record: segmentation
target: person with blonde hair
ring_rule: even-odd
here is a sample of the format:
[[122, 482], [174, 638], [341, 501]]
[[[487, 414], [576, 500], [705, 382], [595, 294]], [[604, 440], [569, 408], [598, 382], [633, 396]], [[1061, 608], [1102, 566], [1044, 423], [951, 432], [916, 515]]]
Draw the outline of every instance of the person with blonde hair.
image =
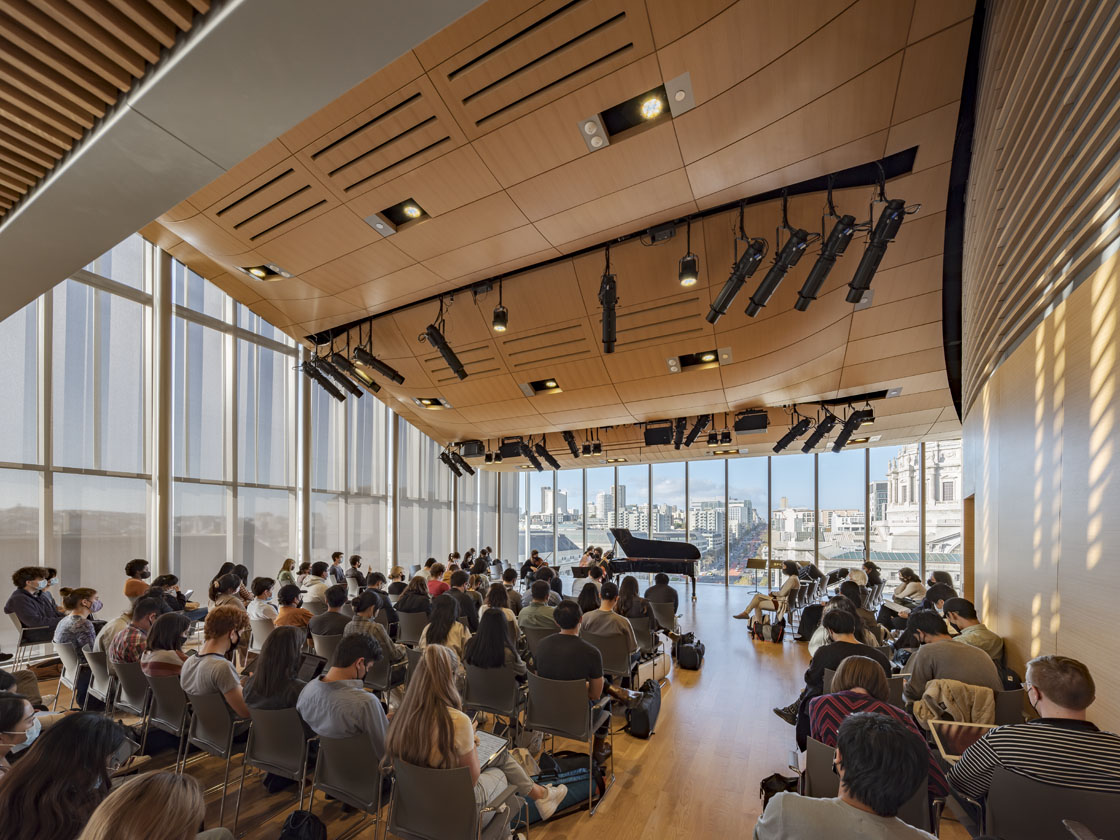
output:
[[284, 560], [281, 568], [276, 577], [276, 581], [279, 585], [292, 584], [297, 584], [295, 573], [293, 570], [295, 566], [295, 561], [291, 557]]
[[476, 802], [480, 808], [489, 804], [511, 784], [519, 794], [533, 799], [542, 820], [550, 818], [567, 793], [566, 785], [544, 786], [535, 783], [506, 751], [494, 765], [484, 770], [480, 767], [472, 721], [462, 710], [461, 698], [455, 683], [456, 663], [454, 654], [445, 646], [432, 644], [424, 648], [401, 705], [390, 723], [386, 741], [386, 757], [390, 760], [400, 760], [413, 765], [437, 769], [470, 768]]
[[387, 589], [389, 595], [399, 596], [407, 588], [406, 575], [404, 568], [398, 565], [393, 567], [389, 573], [389, 583]]
[[199, 832], [198, 828], [205, 818], [205, 801], [199, 784], [193, 777], [169, 772], [155, 772], [137, 776], [116, 787], [96, 808], [77, 840], [218, 840], [233, 840], [233, 835], [227, 828], [217, 828]]

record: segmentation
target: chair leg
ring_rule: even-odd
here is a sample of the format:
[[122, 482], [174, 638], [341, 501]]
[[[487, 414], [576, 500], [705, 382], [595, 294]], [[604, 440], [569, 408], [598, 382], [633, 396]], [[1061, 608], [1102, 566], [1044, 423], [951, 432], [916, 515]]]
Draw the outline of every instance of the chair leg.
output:
[[241, 772], [235, 809], [235, 818], [233, 830], [234, 837], [237, 837], [237, 833], [241, 800], [246, 773], [243, 760], [242, 772]]
[[[230, 768], [232, 757], [232, 745], [230, 745], [227, 754], [225, 766], [225, 771], [222, 789], [219, 817], [219, 826], [224, 825], [224, 808], [227, 795], [228, 783]], [[244, 768], [241, 775], [244, 776]]]

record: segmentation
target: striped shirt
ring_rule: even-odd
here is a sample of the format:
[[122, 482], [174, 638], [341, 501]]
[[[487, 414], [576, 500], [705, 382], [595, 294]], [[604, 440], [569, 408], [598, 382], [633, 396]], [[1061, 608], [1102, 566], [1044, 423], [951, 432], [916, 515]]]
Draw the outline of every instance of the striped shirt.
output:
[[1120, 735], [1102, 731], [1090, 722], [1056, 718], [1042, 718], [1028, 722], [1003, 726], [992, 730], [967, 749], [949, 774], [950, 783], [955, 788], [974, 798], [985, 797], [989, 789], [994, 767], [1002, 767], [1045, 784], [1098, 792], [1120, 793]]

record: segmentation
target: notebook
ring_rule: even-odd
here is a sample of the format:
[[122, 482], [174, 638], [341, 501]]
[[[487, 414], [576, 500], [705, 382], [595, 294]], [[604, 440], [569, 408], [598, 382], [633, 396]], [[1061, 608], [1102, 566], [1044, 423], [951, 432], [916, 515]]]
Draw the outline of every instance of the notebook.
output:
[[931, 720], [929, 722], [934, 741], [941, 755], [948, 763], [953, 764], [957, 762], [968, 747], [975, 743], [988, 731], [996, 727], [994, 725], [971, 723], [962, 723], [953, 721]]
[[296, 678], [306, 683], [314, 679], [325, 669], [326, 663], [326, 659], [310, 653], [304, 652], [301, 657], [300, 663]]
[[477, 744], [476, 751], [481, 769], [485, 769], [499, 758], [508, 745], [506, 739], [479, 729], [476, 733]]

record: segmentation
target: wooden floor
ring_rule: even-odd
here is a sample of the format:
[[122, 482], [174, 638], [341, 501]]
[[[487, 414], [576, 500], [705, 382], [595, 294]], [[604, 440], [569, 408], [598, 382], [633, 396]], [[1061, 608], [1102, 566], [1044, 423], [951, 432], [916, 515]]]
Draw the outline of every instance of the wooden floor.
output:
[[[746, 622], [730, 618], [750, 600], [751, 588], [700, 586], [696, 603], [682, 599], [682, 627], [694, 631], [707, 647], [704, 667], [698, 672], [674, 670], [663, 690], [663, 704], [656, 734], [647, 741], [617, 733], [614, 740], [616, 783], [593, 818], [583, 812], [531, 829], [531, 837], [540, 840], [597, 840], [609, 838], [749, 838], [761, 810], [758, 781], [775, 771], [787, 774], [790, 749], [794, 748], [793, 729], [770, 711], [797, 698], [808, 661], [807, 646], [787, 638], [781, 645], [750, 641]], [[295, 789], [267, 796], [256, 775], [246, 778], [240, 829], [249, 840], [274, 840], [286, 814], [295, 807]], [[342, 815], [340, 806], [317, 797], [315, 811], [327, 824], [332, 839], [358, 823], [359, 817]], [[188, 768], [206, 788], [222, 782], [223, 763], [207, 757]], [[942, 820], [940, 838], [964, 839], [969, 835], [955, 822]], [[218, 825], [218, 792], [208, 797], [207, 828]], [[236, 784], [226, 803], [225, 825], [232, 828]], [[236, 760], [231, 775], [235, 782], [240, 772]], [[372, 827], [358, 836], [372, 839]]]

